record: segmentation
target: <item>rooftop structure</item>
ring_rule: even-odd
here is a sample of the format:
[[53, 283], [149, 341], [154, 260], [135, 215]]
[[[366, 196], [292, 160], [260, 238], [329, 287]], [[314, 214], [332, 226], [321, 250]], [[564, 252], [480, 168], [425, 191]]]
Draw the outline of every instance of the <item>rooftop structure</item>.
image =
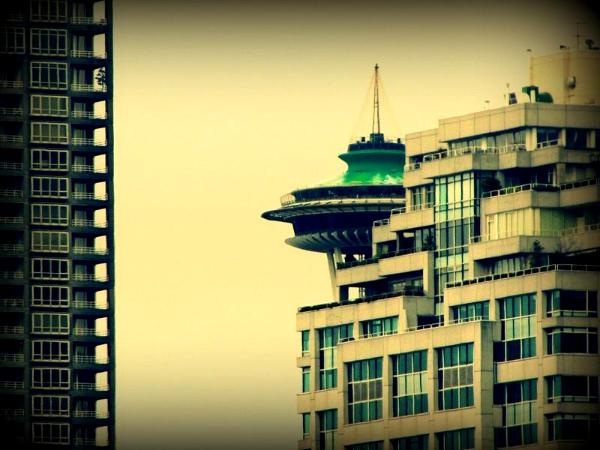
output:
[[[597, 442], [599, 419], [598, 293], [600, 289], [600, 185], [598, 179], [600, 160], [599, 52], [591, 48], [531, 59], [530, 86], [523, 88], [528, 102], [519, 104], [516, 94], [510, 96], [508, 106], [440, 120], [437, 128], [407, 135], [403, 184], [406, 202], [371, 224], [370, 249], [350, 258], [330, 259], [331, 283], [336, 292], [330, 301], [298, 308], [297, 329], [301, 337], [301, 352], [296, 362], [301, 378], [297, 407], [302, 431], [297, 449], [393, 450], [408, 449], [426, 450], [515, 448], [550, 449], [585, 449]], [[327, 254], [348, 255], [332, 241]], [[343, 228], [344, 216], [338, 214], [335, 228]], [[324, 229], [330, 222], [314, 221]]]
[[111, 0], [3, 0], [0, 4], [0, 447], [10, 449], [115, 447], [115, 401], [113, 188], [112, 5]]

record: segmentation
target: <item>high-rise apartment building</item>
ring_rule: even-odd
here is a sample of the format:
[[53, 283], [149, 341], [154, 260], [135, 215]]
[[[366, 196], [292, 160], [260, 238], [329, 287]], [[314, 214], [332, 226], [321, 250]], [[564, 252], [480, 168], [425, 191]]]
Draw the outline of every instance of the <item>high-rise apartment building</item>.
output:
[[110, 0], [2, 0], [0, 8], [0, 448], [43, 448], [61, 445], [74, 448], [101, 446], [115, 448], [114, 302], [112, 54], [112, 6]]
[[[586, 50], [568, 50], [531, 60], [530, 83], [520, 94], [507, 94], [507, 106], [440, 120], [437, 128], [407, 135], [405, 171], [385, 186], [393, 192], [392, 184], [402, 182], [405, 203], [374, 222], [362, 246], [333, 236], [353, 235], [363, 205], [387, 201], [370, 179], [365, 187], [349, 181], [344, 195], [334, 190], [298, 190], [283, 198], [281, 208], [264, 213], [265, 218], [293, 223], [295, 235], [289, 244], [328, 254], [333, 292], [331, 303], [300, 307], [296, 325], [300, 336], [298, 412], [302, 429], [298, 449], [390, 450], [440, 450], [512, 448], [571, 449], [595, 448], [600, 430], [598, 330], [598, 293], [600, 289], [600, 52], [589, 44]], [[392, 166], [382, 161], [380, 171]]]

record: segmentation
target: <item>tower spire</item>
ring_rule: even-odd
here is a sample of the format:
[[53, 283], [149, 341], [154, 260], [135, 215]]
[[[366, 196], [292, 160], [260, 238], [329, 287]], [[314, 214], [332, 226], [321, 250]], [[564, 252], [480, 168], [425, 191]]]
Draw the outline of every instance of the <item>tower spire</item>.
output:
[[374, 92], [373, 105], [372, 128], [372, 133], [375, 134], [375, 132], [380, 135], [380, 115], [379, 92], [379, 77], [378, 73], [379, 67], [377, 63], [374, 67], [375, 72], [374, 73]]

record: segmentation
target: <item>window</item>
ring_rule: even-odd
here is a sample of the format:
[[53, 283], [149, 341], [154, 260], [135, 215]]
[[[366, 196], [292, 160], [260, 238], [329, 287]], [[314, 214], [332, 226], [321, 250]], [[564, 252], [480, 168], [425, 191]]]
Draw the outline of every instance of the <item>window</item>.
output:
[[597, 328], [565, 327], [558, 327], [547, 330], [547, 354], [574, 353], [583, 353], [594, 354], [598, 353]]
[[38, 389], [70, 389], [70, 369], [66, 368], [35, 367], [34, 367], [32, 369], [32, 387]]
[[337, 352], [336, 348], [338, 343], [353, 339], [353, 324], [346, 324], [338, 326], [325, 328], [318, 330], [319, 338], [319, 364], [320, 368], [319, 375], [319, 389], [328, 389], [337, 387], [337, 371], [336, 364]]
[[350, 445], [345, 447], [346, 450], [383, 450], [383, 441], [376, 441], [378, 442], [373, 442], [357, 444]]
[[36, 416], [59, 417], [69, 417], [69, 396], [39, 395], [34, 395], [32, 398], [32, 415]]
[[48, 225], [67, 226], [69, 222], [69, 205], [49, 204], [31, 204], [31, 223], [34, 225]]
[[554, 290], [544, 292], [546, 300], [546, 312], [548, 317], [597, 317], [598, 308], [597, 303], [597, 291]]
[[11, 54], [23, 54], [25, 51], [25, 32], [23, 27], [0, 27], [0, 53]]
[[36, 149], [31, 149], [31, 169], [37, 170], [68, 171], [68, 151], [64, 150]]
[[57, 90], [66, 90], [68, 86], [67, 81], [67, 63], [31, 61], [30, 66], [30, 88], [37, 88]]
[[514, 360], [524, 358], [532, 357], [536, 355], [536, 297], [534, 293], [531, 293], [499, 299], [500, 314], [501, 322], [501, 337], [502, 341], [494, 343], [494, 360], [498, 362]]
[[31, 241], [32, 243], [32, 251], [41, 252], [54, 252], [67, 253], [69, 250], [69, 232], [43, 231], [32, 231]]
[[301, 331], [301, 352], [302, 356], [306, 356], [310, 354], [309, 341], [309, 330], [305, 330]]
[[310, 412], [308, 413], [302, 413], [302, 433], [303, 439], [307, 439], [310, 435]]
[[566, 128], [566, 142], [565, 147], [571, 149], [584, 149], [588, 148], [587, 141], [587, 135], [591, 130], [586, 129]]
[[31, 197], [54, 198], [68, 198], [68, 183], [69, 179], [65, 177], [31, 177]]
[[317, 411], [318, 424], [319, 430], [319, 443], [318, 450], [334, 450], [335, 446], [335, 431], [337, 428], [337, 409], [330, 409], [332, 410]]
[[565, 402], [592, 402], [597, 403], [599, 397], [598, 380], [598, 376], [577, 376], [555, 375], [546, 378], [547, 385], [548, 403]]
[[419, 351], [395, 355], [391, 357], [393, 377], [392, 390], [392, 413], [394, 417], [401, 416], [424, 413], [428, 411], [427, 376], [427, 350]]
[[563, 440], [587, 441], [592, 439], [597, 435], [597, 431], [599, 424], [598, 415], [576, 414], [552, 414], [548, 416], [548, 441]]
[[476, 320], [489, 320], [489, 301], [478, 302], [470, 303], [452, 307], [453, 317], [455, 322], [466, 322]]
[[49, 29], [31, 28], [31, 55], [58, 56], [67, 56], [67, 31], [63, 29]]
[[32, 332], [35, 333], [69, 335], [69, 314], [59, 313], [32, 313]]
[[391, 440], [391, 450], [429, 450], [429, 437], [426, 433], [425, 435], [420, 435], [400, 438]]
[[48, 22], [67, 22], [67, 4], [66, 0], [33, 0], [31, 3], [31, 21]]
[[360, 338], [366, 338], [375, 337], [384, 335], [395, 334], [398, 332], [398, 316], [390, 317], [378, 319], [374, 319], [360, 322]]
[[502, 406], [502, 428], [495, 428], [494, 432], [495, 436], [495, 443], [496, 447], [506, 447], [526, 445], [537, 442], [536, 404], [537, 394], [537, 379], [526, 380], [494, 385], [494, 404]]
[[382, 358], [371, 359], [347, 363], [348, 375], [348, 423], [356, 423], [380, 419], [382, 418], [382, 402], [383, 394], [382, 365]]
[[69, 144], [69, 133], [68, 124], [64, 123], [31, 122], [31, 143], [42, 143], [65, 144]]
[[32, 264], [32, 271], [31, 275], [32, 279], [63, 280], [69, 280], [69, 260], [65, 259], [45, 258], [33, 258], [31, 262]]
[[475, 448], [474, 437], [475, 428], [470, 428], [466, 429], [463, 429], [448, 431], [440, 433], [436, 433], [437, 442], [438, 446], [437, 447], [438, 450], [458, 450], [471, 449]]
[[68, 445], [70, 441], [70, 425], [67, 423], [32, 423], [32, 439], [33, 443], [48, 444], [55, 444]]
[[70, 302], [70, 295], [69, 287], [65, 286], [55, 286], [35, 285], [31, 287], [31, 306], [58, 307], [68, 307]]
[[70, 341], [41, 340], [32, 340], [32, 361], [45, 361], [64, 362], [68, 362], [70, 358], [69, 351]]
[[543, 144], [550, 145], [554, 145], [558, 144], [559, 132], [561, 131], [557, 128], [551, 128], [537, 127], [537, 141], [538, 145]]
[[438, 357], [438, 410], [444, 410], [467, 407], [474, 405], [473, 380], [473, 343], [467, 343], [437, 349]]
[[35, 95], [31, 95], [30, 103], [31, 107], [30, 115], [34, 116], [41, 115], [59, 117], [68, 117], [68, 97], [64, 96]]
[[305, 393], [310, 391], [310, 367], [303, 367], [302, 370], [302, 393]]

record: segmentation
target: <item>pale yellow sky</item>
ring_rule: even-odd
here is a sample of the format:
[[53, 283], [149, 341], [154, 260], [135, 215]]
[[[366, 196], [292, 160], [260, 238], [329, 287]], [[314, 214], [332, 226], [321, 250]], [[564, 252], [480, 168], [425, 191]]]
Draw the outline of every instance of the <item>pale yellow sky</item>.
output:
[[325, 257], [287, 247], [282, 241], [291, 234], [291, 227], [259, 219], [262, 211], [276, 207], [280, 194], [333, 177], [345, 170], [336, 155], [343, 152], [360, 113], [374, 63], [380, 63], [386, 93], [397, 123], [394, 127], [384, 109], [383, 131], [394, 136], [437, 126], [437, 119], [483, 109], [485, 99], [500, 107], [507, 82], [517, 91], [527, 82], [528, 47], [535, 55], [557, 50], [560, 44], [575, 46], [576, 21], [584, 21], [582, 36], [598, 39], [597, 16], [573, 2], [528, 3], [507, 1], [500, 5], [457, 3], [453, 9], [440, 2], [216, 2], [115, 0], [115, 150], [117, 302], [117, 390], [118, 436], [120, 449], [231, 449], [243, 442], [246, 449], [295, 449], [300, 423], [295, 413], [295, 398], [300, 386], [300, 372], [294, 367], [300, 340], [294, 329], [297, 306], [331, 301]]

